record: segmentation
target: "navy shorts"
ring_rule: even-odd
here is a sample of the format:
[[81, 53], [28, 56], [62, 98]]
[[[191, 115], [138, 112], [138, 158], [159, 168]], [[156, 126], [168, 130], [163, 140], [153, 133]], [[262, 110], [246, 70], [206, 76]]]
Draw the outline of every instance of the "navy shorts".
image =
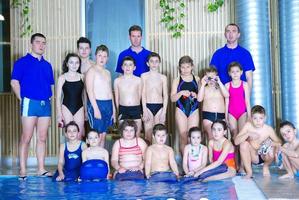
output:
[[112, 116], [113, 112], [112, 100], [96, 100], [96, 102], [101, 113], [101, 119], [96, 119], [94, 116], [94, 110], [90, 102], [88, 100], [87, 107], [89, 123], [91, 128], [96, 130], [98, 133], [102, 133], [107, 132], [109, 127], [113, 124]]
[[47, 100], [35, 100], [24, 97], [21, 102], [21, 116], [24, 117], [34, 117], [32, 116], [41, 117], [50, 117], [51, 115], [51, 103], [49, 99]]

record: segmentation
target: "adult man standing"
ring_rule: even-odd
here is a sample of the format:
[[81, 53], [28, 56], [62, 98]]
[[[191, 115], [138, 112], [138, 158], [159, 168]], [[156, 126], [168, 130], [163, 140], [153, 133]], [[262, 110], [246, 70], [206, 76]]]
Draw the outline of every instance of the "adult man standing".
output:
[[91, 60], [89, 58], [91, 51], [91, 43], [89, 39], [84, 37], [80, 37], [77, 41], [77, 46], [78, 54], [81, 59], [81, 72], [82, 74], [86, 74], [86, 73], [89, 69], [91, 67], [96, 64]]
[[12, 76], [11, 85], [14, 92], [17, 97], [21, 102], [21, 114], [22, 132], [19, 147], [20, 171], [20, 179], [24, 180], [26, 177], [26, 166], [28, 155], [28, 148], [35, 128], [36, 128], [37, 136], [36, 152], [38, 164], [38, 169], [37, 174], [41, 176], [51, 176], [51, 174], [46, 170], [44, 166], [46, 143], [51, 116], [51, 103], [50, 99], [52, 95], [51, 85], [54, 85], [54, 78], [51, 64], [44, 59], [43, 56], [46, 46], [46, 37], [40, 33], [36, 33], [31, 36], [31, 52], [17, 60], [14, 65]]
[[231, 79], [228, 73], [228, 65], [232, 62], [239, 62], [243, 69], [243, 73], [241, 77], [242, 81], [247, 81], [249, 89], [251, 93], [253, 80], [252, 78], [252, 74], [255, 68], [250, 52], [238, 44], [238, 40], [240, 36], [240, 27], [236, 24], [232, 23], [225, 26], [225, 38], [228, 40], [225, 46], [219, 49], [214, 53], [212, 58], [210, 64], [216, 66], [220, 78], [222, 83], [225, 84], [231, 80]]
[[122, 66], [121, 68], [123, 58], [127, 56], [131, 56], [135, 61], [136, 65], [136, 69], [134, 71], [134, 75], [138, 76], [140, 77], [142, 73], [149, 71], [149, 69], [146, 63], [148, 57], [151, 52], [143, 47], [141, 45], [142, 35], [142, 31], [141, 27], [137, 25], [134, 25], [129, 28], [129, 37], [131, 44], [131, 46], [127, 49], [123, 51], [119, 54], [117, 65], [116, 72], [121, 73], [123, 73]]

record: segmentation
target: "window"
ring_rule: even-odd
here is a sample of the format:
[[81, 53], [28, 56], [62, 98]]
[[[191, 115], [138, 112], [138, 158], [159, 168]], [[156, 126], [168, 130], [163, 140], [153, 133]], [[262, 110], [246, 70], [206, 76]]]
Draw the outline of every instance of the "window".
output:
[[10, 90], [11, 63], [10, 56], [10, 18], [9, 20], [10, 12], [10, 6], [9, 1], [1, 1], [0, 4], [0, 13], [1, 17], [0, 22], [0, 92], [9, 92]]
[[[121, 0], [86, 0], [85, 23], [86, 27], [86, 37], [90, 39], [92, 44], [92, 55], [94, 58], [94, 53], [97, 46], [101, 44], [105, 44], [109, 49], [109, 60], [107, 64], [107, 68], [111, 73], [113, 81], [118, 75], [115, 71], [116, 66], [119, 53], [126, 49], [130, 46], [130, 42], [128, 36], [128, 31], [129, 27], [135, 24], [141, 26], [143, 30], [143, 40], [145, 39], [144, 32], [144, 0], [131, 0], [127, 1]], [[142, 41], [143, 46], [146, 42]]]

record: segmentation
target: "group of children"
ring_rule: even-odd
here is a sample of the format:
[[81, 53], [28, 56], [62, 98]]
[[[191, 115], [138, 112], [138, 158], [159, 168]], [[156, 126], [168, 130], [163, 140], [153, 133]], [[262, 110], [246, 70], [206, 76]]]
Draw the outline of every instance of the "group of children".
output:
[[[118, 119], [120, 124], [128, 124], [121, 129], [122, 138], [114, 143], [112, 153], [111, 164], [115, 171], [116, 179], [123, 180], [129, 177], [144, 177], [144, 171], [147, 178], [154, 177], [165, 178], [165, 172], [170, 173], [166, 177], [175, 178], [179, 176], [177, 165], [174, 159], [173, 149], [165, 145], [167, 134], [165, 126], [168, 98], [167, 77], [158, 72], [161, 61], [159, 54], [153, 52], [149, 56], [147, 61], [150, 71], [142, 74], [140, 78], [132, 74], [136, 68], [135, 61], [132, 57], [125, 57], [122, 61], [123, 74], [114, 80], [114, 96], [112, 90], [112, 84], [110, 72], [105, 68], [109, 55], [108, 48], [104, 45], [99, 45], [95, 51], [96, 63], [87, 70], [85, 78], [80, 72], [81, 59], [75, 54], [68, 54], [64, 63], [64, 74], [59, 77], [57, 93], [61, 97], [57, 102], [58, 122], [62, 122], [69, 116], [65, 114], [62, 120], [61, 113], [66, 108], [75, 119], [87, 115], [92, 131], [87, 134], [87, 143], [91, 146], [85, 150], [86, 146], [79, 141], [84, 132], [79, 132], [79, 137], [75, 139], [74, 134], [68, 133], [69, 123], [66, 127], [66, 137], [70, 140], [61, 146], [58, 169], [59, 176], [55, 180], [64, 180], [64, 169], [68, 168], [67, 153], [71, 154], [71, 159], [77, 156], [72, 156], [73, 152], [82, 153], [82, 161], [93, 160], [104, 160], [109, 168], [108, 154], [104, 147], [105, 137], [109, 127]], [[270, 175], [269, 166], [280, 151], [288, 174], [280, 178], [292, 178], [299, 167], [299, 149], [295, 127], [289, 122], [281, 125], [280, 130], [284, 139], [287, 143], [282, 146], [272, 127], [265, 124], [266, 113], [263, 107], [257, 105], [251, 108], [250, 103], [250, 90], [248, 84], [241, 80], [242, 67], [238, 62], [233, 62], [229, 65], [228, 72], [231, 77], [232, 81], [223, 85], [218, 76], [216, 68], [211, 66], [204, 70], [204, 75], [201, 79], [193, 74], [194, 67], [192, 57], [184, 56], [179, 59], [179, 77], [173, 80], [170, 96], [171, 101], [176, 103], [175, 119], [180, 138], [180, 150], [183, 157], [183, 167], [186, 177], [192, 177], [203, 180], [215, 180], [234, 176], [236, 172], [245, 170], [247, 179], [252, 177], [251, 163], [259, 164], [264, 162], [263, 171], [264, 176]], [[199, 108], [199, 102], [203, 102], [202, 110], [203, 126], [203, 136], [198, 126], [200, 117]], [[144, 122], [145, 139], [150, 145], [154, 137], [155, 143], [147, 148], [147, 144], [141, 137], [142, 121]], [[83, 124], [76, 125], [77, 132], [83, 129]], [[204, 139], [208, 139], [208, 147], [201, 144]], [[83, 106], [86, 101], [87, 107], [85, 115]], [[87, 98], [84, 91], [84, 84], [87, 92]], [[134, 120], [135, 125], [129, 124]], [[127, 127], [132, 127], [129, 131]]]

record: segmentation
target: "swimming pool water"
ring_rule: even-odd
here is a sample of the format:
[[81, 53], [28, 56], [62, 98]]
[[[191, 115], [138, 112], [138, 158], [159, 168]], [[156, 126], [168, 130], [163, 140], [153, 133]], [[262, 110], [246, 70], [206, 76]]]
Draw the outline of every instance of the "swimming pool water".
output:
[[145, 181], [107, 181], [101, 182], [61, 183], [52, 182], [51, 178], [28, 177], [26, 181], [20, 181], [15, 177], [0, 177], [0, 199], [18, 199], [22, 200], [35, 199], [51, 199], [55, 200], [62, 199], [69, 199], [73, 200], [80, 199], [122, 199], [120, 200], [127, 199], [156, 199], [154, 200], [173, 198], [177, 200], [179, 199], [198, 200], [201, 198], [206, 198], [210, 200], [218, 200], [222, 199], [226, 200], [230, 199], [232, 200], [237, 199], [234, 183], [231, 180], [217, 181], [206, 183], [193, 182], [184, 184], [179, 182], [175, 183], [161, 183]]

